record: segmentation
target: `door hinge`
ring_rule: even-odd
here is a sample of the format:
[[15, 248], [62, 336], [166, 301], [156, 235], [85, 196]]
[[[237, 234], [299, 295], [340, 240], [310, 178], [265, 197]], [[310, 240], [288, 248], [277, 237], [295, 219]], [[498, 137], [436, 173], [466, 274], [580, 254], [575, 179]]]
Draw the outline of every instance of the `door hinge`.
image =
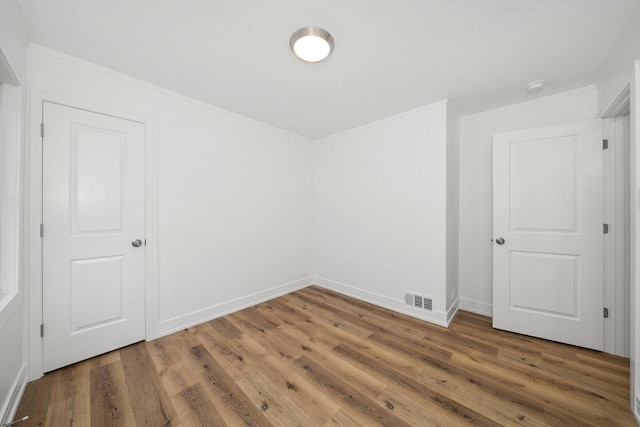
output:
[[44, 225], [42, 224], [40, 224], [40, 237], [43, 238], [44, 232]]
[[609, 225], [607, 224], [603, 224], [603, 232], [604, 234], [608, 234], [609, 232]]
[[604, 308], [604, 311], [603, 312], [604, 318], [609, 318], [609, 310], [608, 308]]
[[44, 137], [44, 123], [41, 123], [41, 137]]
[[40, 336], [43, 337], [44, 337], [44, 324], [41, 324], [40, 327]]
[[603, 150], [607, 150], [609, 147], [609, 143], [608, 139], [603, 139]]

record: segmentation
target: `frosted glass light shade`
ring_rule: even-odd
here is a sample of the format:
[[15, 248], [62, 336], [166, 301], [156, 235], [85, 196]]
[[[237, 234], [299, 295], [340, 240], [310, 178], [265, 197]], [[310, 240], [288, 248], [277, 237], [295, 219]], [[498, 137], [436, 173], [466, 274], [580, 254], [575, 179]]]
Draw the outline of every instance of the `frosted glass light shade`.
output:
[[332, 51], [334, 47], [334, 41], [332, 36], [324, 29], [317, 27], [303, 27], [293, 33], [290, 39], [290, 47], [294, 54], [300, 59], [307, 62], [318, 62], [324, 60]]

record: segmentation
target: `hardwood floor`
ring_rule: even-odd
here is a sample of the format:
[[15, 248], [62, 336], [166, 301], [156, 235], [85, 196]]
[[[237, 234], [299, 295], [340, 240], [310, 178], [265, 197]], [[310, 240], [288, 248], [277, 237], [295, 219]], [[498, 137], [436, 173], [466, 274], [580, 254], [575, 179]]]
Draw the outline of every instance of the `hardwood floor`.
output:
[[139, 343], [50, 373], [28, 385], [16, 417], [31, 416], [29, 420], [17, 426], [266, 426], [378, 425], [393, 426], [518, 425], [541, 426], [636, 426], [629, 408], [629, 359], [491, 329], [490, 318], [460, 311], [448, 330], [316, 287], [311, 287], [151, 342]]

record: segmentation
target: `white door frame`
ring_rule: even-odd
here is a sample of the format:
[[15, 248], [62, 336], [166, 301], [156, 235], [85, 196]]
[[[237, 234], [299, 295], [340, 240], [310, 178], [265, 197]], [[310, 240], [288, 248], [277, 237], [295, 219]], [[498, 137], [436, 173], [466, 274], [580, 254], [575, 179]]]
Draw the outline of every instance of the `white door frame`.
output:
[[631, 379], [630, 383], [631, 405], [636, 421], [640, 422], [640, 372], [638, 368], [638, 355], [640, 351], [640, 343], [637, 336], [640, 331], [639, 321], [640, 317], [640, 270], [638, 266], [640, 262], [640, 216], [638, 212], [640, 181], [640, 80], [640, 60], [635, 60], [632, 74], [630, 78], [631, 130], [631, 200], [630, 204], [631, 226], [632, 233], [631, 238], [631, 284], [630, 288], [631, 300]]
[[87, 103], [31, 89], [28, 100], [28, 123], [26, 130], [25, 176], [25, 224], [28, 267], [24, 270], [28, 291], [28, 334], [29, 352], [28, 357], [29, 365], [28, 380], [34, 380], [43, 376], [43, 341], [40, 335], [40, 326], [43, 322], [42, 315], [43, 300], [42, 287], [42, 240], [40, 236], [40, 225], [42, 221], [42, 167], [43, 163], [41, 129], [43, 114], [43, 102], [48, 102], [86, 110], [142, 123], [145, 127], [145, 237], [147, 241], [145, 261], [145, 337], [147, 341], [157, 337], [158, 312], [157, 297], [157, 207], [155, 131], [154, 119]]
[[[610, 225], [608, 234], [604, 234], [604, 306], [609, 309], [609, 318], [605, 320], [604, 341], [604, 351], [612, 354], [629, 357], [629, 311], [625, 305], [625, 287], [620, 278], [629, 280], [629, 264], [628, 259], [621, 260], [619, 250], [621, 245], [624, 246], [624, 235], [630, 231], [624, 228], [625, 224], [620, 224], [618, 220], [622, 217], [628, 225], [629, 212], [624, 210], [629, 201], [629, 194], [624, 192], [620, 187], [621, 181], [619, 175], [624, 167], [621, 162], [628, 148], [625, 144], [630, 146], [630, 141], [625, 141], [616, 120], [624, 114], [624, 105], [620, 111], [603, 119], [603, 137], [609, 141], [609, 148], [603, 152], [604, 164], [604, 222]], [[627, 129], [627, 139], [629, 130]]]

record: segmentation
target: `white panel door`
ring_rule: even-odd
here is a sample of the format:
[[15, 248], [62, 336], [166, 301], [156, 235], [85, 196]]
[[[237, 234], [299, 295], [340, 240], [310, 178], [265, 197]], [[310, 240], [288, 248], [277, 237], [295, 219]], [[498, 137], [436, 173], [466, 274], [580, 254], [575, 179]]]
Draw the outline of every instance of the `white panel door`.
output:
[[600, 120], [498, 134], [494, 134], [493, 161], [493, 227], [494, 235], [493, 264], [493, 326], [497, 328], [589, 348], [601, 350], [604, 342], [603, 305], [603, 184], [602, 125]]
[[46, 131], [43, 140], [43, 272], [44, 372], [50, 371], [145, 339], [145, 295], [144, 234], [145, 230], [144, 159], [145, 126], [140, 123], [83, 110], [45, 102], [42, 116]]

